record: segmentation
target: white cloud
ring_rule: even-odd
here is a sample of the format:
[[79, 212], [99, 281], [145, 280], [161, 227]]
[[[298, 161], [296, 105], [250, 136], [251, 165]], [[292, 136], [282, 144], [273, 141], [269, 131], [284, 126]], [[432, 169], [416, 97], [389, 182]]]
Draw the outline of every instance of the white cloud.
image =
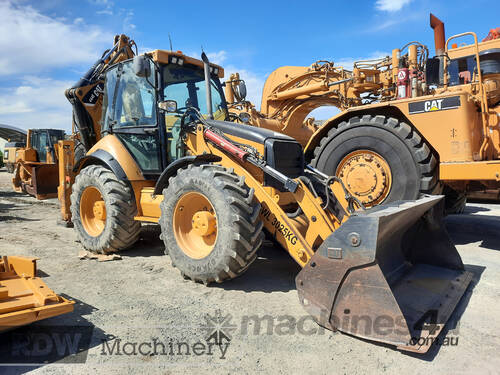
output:
[[124, 16], [123, 17], [123, 22], [122, 26], [124, 31], [128, 33], [129, 32], [133, 31], [136, 29], [136, 25], [132, 22], [134, 18], [134, 13], [132, 10], [128, 9], [120, 9], [119, 14]]
[[113, 35], [95, 26], [87, 25], [84, 30], [78, 25], [83, 21], [80, 17], [69, 23], [43, 15], [30, 6], [22, 6], [9, 2], [0, 2], [0, 50], [5, 52], [0, 55], [0, 76], [19, 74], [33, 74], [54, 68], [70, 66], [81, 63], [93, 63], [103, 49], [112, 42]]
[[377, 0], [375, 5], [376, 9], [380, 11], [395, 12], [401, 10], [405, 5], [409, 4], [412, 0]]
[[113, 1], [105, 0], [89, 0], [90, 3], [98, 7], [104, 7], [104, 9], [99, 9], [101, 10], [96, 11], [96, 14], [101, 15], [109, 15], [109, 16], [113, 15], [113, 11], [114, 3]]
[[56, 80], [49, 78], [41, 78], [33, 76], [26, 76], [22, 80], [20, 85], [16, 87], [0, 88], [0, 122], [17, 126], [27, 129], [37, 127], [59, 128], [64, 129], [68, 132], [71, 130], [71, 105], [64, 95], [64, 91], [71, 86], [75, 82], [69, 81]]
[[[218, 65], [223, 66], [223, 65], [227, 58], [227, 52], [223, 50], [216, 52], [212, 52], [206, 53], [209, 60], [211, 62]], [[196, 55], [191, 55], [194, 56]]]
[[102, 10], [96, 11], [96, 14], [101, 15], [109, 15], [109, 16], [113, 15], [113, 11], [110, 9], [104, 9]]

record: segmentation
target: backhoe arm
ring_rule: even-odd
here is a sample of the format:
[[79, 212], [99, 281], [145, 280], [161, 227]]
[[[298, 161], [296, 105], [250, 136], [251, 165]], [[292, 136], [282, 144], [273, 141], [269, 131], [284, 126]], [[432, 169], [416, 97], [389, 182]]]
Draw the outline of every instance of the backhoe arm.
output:
[[[133, 57], [137, 51], [137, 47], [134, 41], [122, 34], [115, 36], [113, 47], [105, 51], [102, 56], [84, 75], [74, 86], [66, 90], [65, 94], [67, 98], [73, 106], [73, 134], [77, 133], [79, 141], [87, 151], [100, 139], [101, 135], [99, 123], [102, 111], [102, 96], [104, 89], [104, 79], [103, 74], [109, 66]], [[134, 53], [133, 47], [135, 47], [136, 52]]]

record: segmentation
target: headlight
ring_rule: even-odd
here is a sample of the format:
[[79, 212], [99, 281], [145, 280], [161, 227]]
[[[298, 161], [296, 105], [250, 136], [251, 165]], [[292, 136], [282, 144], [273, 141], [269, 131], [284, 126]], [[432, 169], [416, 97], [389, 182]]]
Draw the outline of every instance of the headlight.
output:
[[176, 56], [172, 56], [171, 58], [171, 62], [175, 64], [177, 63], [177, 57]]
[[183, 59], [179, 58], [178, 60], [178, 64], [182, 66], [183, 64]]

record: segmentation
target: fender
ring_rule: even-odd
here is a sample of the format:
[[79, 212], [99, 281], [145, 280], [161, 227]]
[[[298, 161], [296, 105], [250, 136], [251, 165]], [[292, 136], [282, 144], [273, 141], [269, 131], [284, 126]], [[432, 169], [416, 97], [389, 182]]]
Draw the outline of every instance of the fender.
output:
[[163, 188], [168, 185], [168, 179], [174, 175], [175, 175], [178, 169], [183, 168], [191, 164], [211, 162], [216, 162], [221, 160], [221, 157], [211, 154], [202, 154], [204, 155], [190, 156], [186, 156], [178, 159], [168, 165], [162, 173], [160, 177], [156, 183], [153, 195], [157, 195], [162, 194]]
[[123, 169], [119, 163], [111, 154], [104, 150], [100, 149], [89, 155], [87, 155], [79, 160], [75, 165], [73, 169], [73, 173], [78, 173], [82, 169], [87, 166], [92, 164], [96, 164], [103, 165], [107, 167], [116, 175], [119, 180], [128, 182], [128, 178]]

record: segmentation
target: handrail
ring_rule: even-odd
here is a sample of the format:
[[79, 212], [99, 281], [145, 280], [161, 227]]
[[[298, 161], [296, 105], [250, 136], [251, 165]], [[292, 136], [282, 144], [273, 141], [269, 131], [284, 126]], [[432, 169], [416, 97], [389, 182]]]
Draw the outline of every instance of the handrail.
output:
[[[475, 51], [477, 72], [478, 72], [478, 81], [481, 100], [481, 109], [483, 133], [483, 141], [479, 151], [480, 158], [481, 160], [485, 159], [486, 155], [486, 151], [489, 145], [488, 120], [488, 108], [487, 99], [483, 84], [481, 68], [480, 67], [480, 62], [478, 40], [476, 33], [472, 32], [465, 32], [449, 37], [447, 40], [445, 46], [445, 54], [447, 57], [448, 51], [448, 47], [450, 40], [458, 38], [464, 36], [469, 35], [473, 36], [474, 40]], [[447, 87], [448, 81], [447, 69], [448, 65], [448, 62], [445, 58], [445, 73], [443, 79], [445, 87]]]

